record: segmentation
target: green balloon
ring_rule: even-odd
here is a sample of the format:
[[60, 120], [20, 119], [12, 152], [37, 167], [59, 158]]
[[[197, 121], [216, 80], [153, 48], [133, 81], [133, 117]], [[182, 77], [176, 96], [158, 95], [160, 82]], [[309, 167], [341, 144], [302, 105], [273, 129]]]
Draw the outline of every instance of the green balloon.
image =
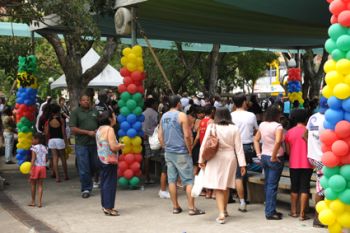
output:
[[129, 99], [126, 104], [126, 106], [130, 109], [128, 110], [132, 111], [136, 108], [137, 104], [135, 100], [131, 99]]
[[327, 189], [329, 187], [328, 182], [328, 180], [326, 176], [322, 176], [321, 180], [320, 178], [320, 183], [323, 188], [323, 189]]
[[144, 102], [145, 101], [141, 100], [138, 102], [138, 107], [139, 105], [142, 109], [144, 106]]
[[137, 177], [132, 177], [129, 182], [132, 187], [138, 186], [140, 182], [140, 179]]
[[331, 39], [328, 39], [325, 44], [325, 48], [328, 53], [332, 53], [333, 50], [337, 49], [337, 46], [335, 41]]
[[346, 165], [345, 165], [340, 168], [340, 174], [348, 181], [350, 181], [350, 164]]
[[118, 184], [122, 187], [124, 188], [127, 187], [129, 182], [128, 181], [125, 177], [120, 177], [118, 180]]
[[337, 193], [344, 191], [347, 185], [347, 183], [344, 177], [340, 175], [335, 175], [330, 178], [329, 177], [328, 183], [329, 187], [335, 192], [339, 192]]
[[130, 110], [125, 106], [126, 107], [122, 107], [120, 110], [120, 113], [124, 116], [126, 116], [130, 114]]
[[341, 59], [345, 58], [346, 55], [345, 52], [344, 52], [339, 49], [335, 49], [331, 54], [332, 58], [336, 61], [340, 60]]
[[338, 197], [339, 193], [334, 192], [331, 188], [327, 188], [325, 191], [325, 197], [329, 200], [336, 200]]
[[142, 114], [142, 108], [140, 107], [136, 107], [133, 112], [134, 114], [138, 116]]
[[21, 126], [21, 131], [25, 133], [27, 133], [31, 131], [27, 126], [23, 126], [22, 128]]
[[17, 128], [19, 129], [23, 127], [24, 126], [23, 123], [19, 122], [18, 124], [17, 122]]
[[131, 98], [131, 97], [130, 93], [126, 92], [123, 92], [121, 95], [121, 99], [126, 102]]
[[336, 42], [336, 45], [338, 48], [339, 49], [346, 52], [350, 50], [350, 35], [343, 35], [339, 37]]
[[126, 106], [126, 104], [124, 100], [119, 100], [118, 103], [119, 108], [121, 108], [125, 106]]
[[132, 96], [133, 100], [135, 100], [136, 102], [140, 102], [138, 101], [142, 100], [142, 94], [140, 93], [136, 93]]
[[349, 50], [346, 54], [346, 57], [345, 58], [349, 60], [350, 60], [350, 52]]
[[339, 24], [334, 24], [330, 26], [328, 30], [328, 34], [332, 39], [336, 41], [340, 36], [345, 34], [346, 35], [348, 30], [347, 29], [347, 28], [342, 26]]
[[343, 202], [348, 205], [350, 205], [350, 189], [346, 189], [346, 190], [342, 192], [339, 196], [339, 199]]
[[324, 166], [322, 169], [322, 171], [325, 177], [326, 176], [328, 178], [332, 177], [332, 176], [340, 173], [340, 167], [338, 166], [332, 168]]

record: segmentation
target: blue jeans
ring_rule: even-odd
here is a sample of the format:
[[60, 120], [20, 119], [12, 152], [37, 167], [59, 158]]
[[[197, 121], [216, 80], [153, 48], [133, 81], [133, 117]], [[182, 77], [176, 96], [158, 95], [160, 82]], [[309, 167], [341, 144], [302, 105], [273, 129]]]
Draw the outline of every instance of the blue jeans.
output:
[[104, 164], [99, 161], [101, 170], [100, 171], [100, 182], [101, 200], [101, 204], [103, 208], [109, 209], [113, 209], [114, 207], [116, 194], [117, 182], [117, 165], [111, 164]]
[[3, 133], [5, 148], [5, 158], [6, 162], [12, 161], [13, 154], [14, 142], [14, 133], [10, 132], [5, 132]]
[[75, 145], [75, 152], [77, 160], [78, 170], [80, 178], [81, 186], [81, 191], [87, 191], [91, 192], [93, 187], [92, 178], [98, 171], [98, 164], [97, 147], [94, 145], [83, 146], [81, 145]]
[[265, 216], [269, 217], [275, 214], [276, 212], [276, 207], [277, 195], [278, 185], [283, 169], [284, 164], [283, 161], [283, 157], [279, 157], [277, 158], [281, 161], [279, 162], [271, 162], [271, 156], [267, 155], [262, 155], [261, 160], [262, 165], [264, 170], [265, 178]]

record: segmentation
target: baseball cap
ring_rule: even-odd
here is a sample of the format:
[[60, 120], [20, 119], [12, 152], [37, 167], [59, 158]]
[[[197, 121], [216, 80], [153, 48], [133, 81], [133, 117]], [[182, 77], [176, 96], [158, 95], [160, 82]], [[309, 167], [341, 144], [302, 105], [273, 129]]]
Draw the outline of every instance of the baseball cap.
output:
[[325, 112], [329, 107], [327, 103], [327, 99], [326, 98], [322, 96], [320, 99], [319, 103], [319, 107], [318, 111], [323, 114], [325, 113]]

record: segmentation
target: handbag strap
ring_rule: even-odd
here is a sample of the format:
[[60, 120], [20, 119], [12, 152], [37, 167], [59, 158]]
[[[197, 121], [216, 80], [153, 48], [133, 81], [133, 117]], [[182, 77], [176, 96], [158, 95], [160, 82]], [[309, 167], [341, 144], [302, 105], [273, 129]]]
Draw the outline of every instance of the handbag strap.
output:
[[213, 122], [210, 133], [212, 136], [217, 136], [216, 127], [216, 126]]

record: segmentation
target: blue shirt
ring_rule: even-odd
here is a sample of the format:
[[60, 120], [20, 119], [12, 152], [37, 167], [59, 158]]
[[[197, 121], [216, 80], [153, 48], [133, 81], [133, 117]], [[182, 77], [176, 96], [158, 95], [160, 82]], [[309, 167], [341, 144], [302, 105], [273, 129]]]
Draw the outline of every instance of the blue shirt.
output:
[[165, 152], [183, 154], [188, 152], [185, 142], [184, 137], [184, 135], [181, 124], [179, 122], [179, 111], [169, 111], [164, 114], [161, 120], [165, 147]]

